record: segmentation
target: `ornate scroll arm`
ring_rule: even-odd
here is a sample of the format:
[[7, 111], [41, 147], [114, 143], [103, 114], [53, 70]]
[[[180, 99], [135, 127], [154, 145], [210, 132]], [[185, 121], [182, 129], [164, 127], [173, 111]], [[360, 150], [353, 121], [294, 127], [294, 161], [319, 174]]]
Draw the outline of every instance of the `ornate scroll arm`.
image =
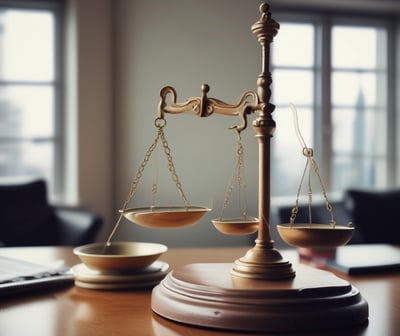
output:
[[[238, 103], [234, 104], [229, 104], [215, 98], [208, 98], [207, 94], [209, 90], [209, 86], [205, 83], [202, 87], [202, 96], [189, 99], [183, 103], [176, 103], [176, 92], [173, 87], [168, 86], [163, 88], [160, 93], [161, 100], [160, 100], [158, 112], [158, 117], [163, 119], [165, 113], [170, 113], [174, 114], [181, 113], [192, 113], [201, 117], [207, 117], [214, 113], [241, 117], [242, 121], [242, 124], [238, 126], [232, 126], [231, 129], [237, 129], [239, 132], [243, 130], [247, 127], [247, 115], [260, 109], [259, 99], [257, 93], [252, 91], [248, 91], [243, 94]], [[166, 101], [168, 95], [171, 95], [171, 101], [169, 107]]]
[[[172, 86], [168, 86], [161, 89], [160, 94], [160, 100], [158, 108], [158, 118], [164, 119], [164, 114], [167, 113], [175, 114], [182, 113], [186, 113], [184, 112], [190, 113], [199, 114], [200, 107], [202, 104], [202, 99], [197, 97], [195, 98], [191, 98], [186, 101], [182, 103], [177, 103], [176, 101], [177, 95], [175, 90]], [[167, 106], [167, 96], [171, 94], [171, 101], [169, 106]]]
[[226, 115], [239, 116], [242, 120], [242, 124], [230, 127], [230, 129], [235, 129], [239, 132], [243, 130], [247, 127], [247, 115], [254, 112], [260, 108], [259, 103], [259, 99], [257, 93], [252, 91], [248, 91], [243, 94], [238, 103], [234, 104], [228, 104], [219, 100], [212, 98], [209, 99], [212, 101], [211, 108], [212, 106], [212, 113], [222, 114]]

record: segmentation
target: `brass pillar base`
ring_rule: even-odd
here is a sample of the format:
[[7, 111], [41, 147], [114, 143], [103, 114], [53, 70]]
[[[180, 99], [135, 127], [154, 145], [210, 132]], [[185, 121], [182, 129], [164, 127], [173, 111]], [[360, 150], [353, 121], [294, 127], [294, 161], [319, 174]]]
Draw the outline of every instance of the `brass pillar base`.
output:
[[263, 244], [256, 240], [256, 245], [247, 252], [245, 256], [235, 261], [235, 265], [231, 271], [232, 275], [246, 278], [255, 279], [272, 280], [289, 279], [295, 277], [295, 272], [290, 262], [283, 259], [283, 258], [279, 251], [273, 247], [273, 243]]

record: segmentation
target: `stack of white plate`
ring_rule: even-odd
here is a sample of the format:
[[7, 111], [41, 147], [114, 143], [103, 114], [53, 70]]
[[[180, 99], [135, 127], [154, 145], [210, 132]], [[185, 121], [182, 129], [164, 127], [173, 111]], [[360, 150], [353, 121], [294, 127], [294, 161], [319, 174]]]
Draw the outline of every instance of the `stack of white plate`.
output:
[[75, 285], [79, 287], [91, 289], [116, 290], [149, 288], [158, 284], [165, 276], [169, 270], [169, 266], [166, 262], [156, 261], [147, 267], [142, 269], [128, 272], [126, 271], [122, 272], [114, 271], [103, 271], [91, 269], [82, 263], [71, 267], [75, 277]]

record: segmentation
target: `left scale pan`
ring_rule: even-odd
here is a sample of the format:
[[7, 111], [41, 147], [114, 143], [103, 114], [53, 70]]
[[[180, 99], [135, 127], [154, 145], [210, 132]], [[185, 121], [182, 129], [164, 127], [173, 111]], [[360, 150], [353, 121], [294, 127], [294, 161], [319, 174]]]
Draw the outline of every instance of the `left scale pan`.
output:
[[125, 218], [132, 222], [145, 227], [160, 228], [178, 228], [192, 225], [199, 221], [207, 212], [211, 211], [210, 208], [198, 206], [177, 207], [171, 206], [166, 207], [153, 207], [133, 208], [122, 210], [121, 211]]

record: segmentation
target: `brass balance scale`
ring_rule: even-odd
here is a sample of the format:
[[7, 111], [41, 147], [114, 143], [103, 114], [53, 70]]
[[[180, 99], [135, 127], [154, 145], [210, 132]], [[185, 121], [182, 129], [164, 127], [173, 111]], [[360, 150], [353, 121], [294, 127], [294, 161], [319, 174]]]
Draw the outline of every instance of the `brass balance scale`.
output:
[[[226, 234], [248, 234], [258, 231], [258, 236], [253, 247], [242, 257], [232, 263], [194, 263], [173, 270], [153, 289], [151, 307], [155, 313], [170, 320], [191, 325], [240, 331], [266, 331], [273, 332], [333, 329], [362, 325], [368, 320], [368, 305], [358, 290], [346, 281], [328, 272], [297, 264], [295, 271], [291, 262], [285, 259], [274, 246], [270, 231], [270, 141], [276, 126], [271, 114], [276, 106], [270, 103], [272, 77], [269, 70], [269, 52], [270, 44], [278, 31], [280, 25], [270, 17], [269, 5], [264, 3], [260, 7], [261, 17], [251, 28], [262, 47], [262, 71], [257, 80], [258, 90], [245, 92], [236, 104], [229, 104], [207, 96], [210, 88], [206, 85], [201, 86], [201, 96], [189, 99], [181, 103], [177, 102], [177, 92], [171, 87], [164, 87], [160, 93], [161, 98], [154, 124], [157, 130], [156, 138], [149, 148], [131, 186], [128, 196], [120, 212], [120, 216], [104, 248], [112, 246], [111, 239], [123, 217], [145, 227], [177, 228], [191, 225], [199, 221], [211, 208], [190, 205], [184, 193], [173, 163], [171, 151], [165, 136], [166, 114], [190, 113], [202, 117], [220, 114], [240, 117], [241, 125], [231, 127], [238, 134], [237, 149], [236, 180], [239, 191], [243, 186], [243, 147], [240, 133], [248, 127], [248, 115], [259, 112], [252, 125], [259, 143], [259, 217], [248, 216], [244, 206], [240, 217], [225, 219], [222, 212], [228, 204], [233, 187], [232, 182], [228, 187], [221, 215], [212, 221], [217, 229]], [[296, 114], [295, 125], [307, 162], [289, 224], [278, 225], [278, 232], [288, 244], [299, 247], [334, 247], [345, 244], [352, 237], [353, 227], [337, 225], [333, 217], [333, 211], [325, 192], [311, 148], [307, 147], [300, 133]], [[168, 167], [184, 205], [173, 207], [157, 207], [154, 200], [150, 207], [128, 208], [144, 169], [152, 153], [160, 141], [168, 162]], [[299, 194], [306, 172], [316, 174], [332, 219], [328, 225], [311, 223], [301, 224], [295, 224]], [[157, 185], [153, 184], [153, 194], [157, 192]]]

